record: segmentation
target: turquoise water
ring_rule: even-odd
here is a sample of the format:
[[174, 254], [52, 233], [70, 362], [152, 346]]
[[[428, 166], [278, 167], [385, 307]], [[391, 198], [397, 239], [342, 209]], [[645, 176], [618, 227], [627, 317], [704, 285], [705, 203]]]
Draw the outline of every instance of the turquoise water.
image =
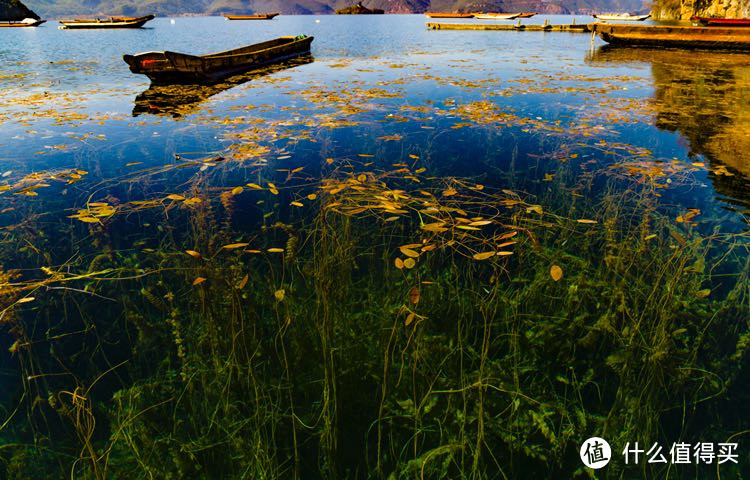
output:
[[[24, 470], [38, 457], [81, 474], [81, 478], [106, 478], [97, 468], [70, 459], [92, 457], [77, 442], [82, 421], [73, 428], [65, 420], [79, 412], [74, 388], [97, 385], [92, 391], [97, 426], [90, 440], [101, 453], [112, 439], [112, 479], [158, 475], [158, 463], [136, 457], [117, 436], [150, 407], [127, 409], [121, 399], [142, 396], [154, 404], [180, 396], [172, 381], [207, 389], [216, 371], [193, 385], [177, 365], [197, 351], [219, 363], [238, 354], [215, 338], [186, 352], [175, 346], [213, 331], [189, 315], [230, 318], [250, 305], [258, 316], [259, 345], [276, 342], [265, 355], [279, 355], [285, 334], [299, 358], [254, 374], [270, 380], [260, 390], [276, 391], [274, 416], [299, 420], [299, 440], [284, 428], [263, 431], [263, 442], [278, 459], [278, 476], [366, 478], [383, 446], [382, 460], [403, 478], [413, 478], [415, 462], [449, 453], [453, 460], [431, 474], [502, 478], [497, 459], [477, 469], [449, 445], [478, 443], [464, 434], [434, 440], [435, 432], [473, 429], [477, 415], [466, 396], [463, 410], [451, 403], [428, 403], [446, 415], [427, 425], [428, 412], [414, 413], [420, 381], [445, 391], [467, 389], [476, 363], [500, 361], [519, 331], [502, 331], [485, 344], [461, 327], [457, 339], [448, 324], [464, 317], [468, 323], [492, 317], [482, 306], [506, 296], [534, 361], [514, 359], [515, 381], [543, 399], [526, 427], [511, 420], [489, 443], [510, 465], [508, 478], [572, 474], [579, 467], [573, 443], [602, 429], [675, 441], [683, 430], [672, 399], [652, 400], [653, 429], [616, 430], [627, 388], [596, 377], [588, 361], [616, 365], [629, 340], [603, 340], [587, 351], [589, 339], [564, 343], [570, 325], [587, 325], [594, 332], [607, 330], [597, 322], [650, 315], [674, 334], [665, 378], [638, 377], [644, 388], [720, 368], [720, 350], [736, 368], [720, 390], [707, 375], [683, 396], [695, 411], [683, 413], [695, 430], [717, 442], [748, 426], [745, 414], [720, 408], [746, 398], [747, 360], [740, 345], [747, 334], [746, 298], [750, 164], [750, 54], [609, 48], [586, 33], [427, 31], [424, 16], [280, 16], [267, 22], [226, 21], [215, 17], [159, 18], [136, 30], [59, 31], [54, 24], [0, 32], [0, 444], [27, 446], [0, 458], [0, 474]], [[434, 301], [435, 331], [420, 341], [453, 347], [469, 336], [456, 370], [438, 368], [414, 354], [412, 395], [407, 404], [402, 382], [392, 387], [400, 395], [359, 411], [345, 402], [380, 396], [390, 378], [401, 378], [412, 339], [405, 337], [402, 353], [393, 348], [379, 320], [396, 312], [413, 277], [394, 278], [393, 254], [400, 255], [401, 271], [415, 244], [432, 245], [361, 205], [398, 200], [399, 190], [423, 201], [431, 195], [457, 201], [448, 210], [414, 200], [407, 215], [417, 231], [447, 211], [457, 219], [453, 237], [439, 246], [453, 253], [418, 264], [419, 281], [446, 286]], [[315, 36], [310, 58], [234, 78], [215, 86], [151, 87], [146, 77], [129, 73], [122, 54], [162, 49], [203, 55], [284, 35]], [[244, 475], [221, 470], [221, 455], [177, 427], [171, 435], [190, 447], [172, 449], [175, 473], [198, 475], [185, 465], [202, 465], [204, 478], [262, 478], [260, 473]], [[325, 329], [286, 334], [293, 317], [314, 322], [327, 315], [320, 292], [323, 273], [339, 278], [342, 297], [322, 296], [357, 321], [334, 335], [336, 347], [326, 347]], [[496, 263], [492, 274], [476, 266], [491, 240], [514, 227], [529, 235], [509, 264]], [[253, 390], [247, 386], [211, 388], [240, 399], [225, 408], [224, 416], [262, 414], [239, 406]], [[321, 348], [343, 358], [323, 374], [302, 356]], [[549, 440], [558, 456], [552, 461], [533, 448], [511, 447], [512, 432], [532, 443]], [[318, 259], [327, 241], [316, 232], [340, 228], [338, 249], [331, 247], [334, 267]], [[227, 250], [284, 250], [285, 261], [250, 256], [223, 257]], [[560, 290], [535, 285], [559, 262], [566, 273]], [[559, 390], [562, 379], [577, 389], [582, 406], [546, 408], [571, 396]], [[652, 313], [652, 299], [674, 288], [675, 310]], [[390, 443], [373, 439], [375, 420], [394, 423]], [[353, 227], [317, 220], [325, 208], [352, 218]], [[172, 415], [183, 419], [215, 417], [193, 407], [187, 414], [176, 407], [147, 426]], [[487, 404], [488, 424], [521, 406]], [[333, 202], [336, 182], [369, 186]], [[689, 336], [718, 334], [690, 350], [681, 338], [684, 323]], [[317, 386], [338, 381], [338, 411]], [[397, 363], [389, 377], [366, 349]], [[163, 396], [134, 392], [134, 386], [165, 384]], [[572, 16], [535, 17], [524, 23], [571, 23]], [[570, 360], [581, 380], [551, 370]], [[27, 452], [49, 440], [61, 454]], [[538, 340], [535, 329], [549, 321], [550, 342]], [[656, 340], [636, 358], [653, 358], [661, 350]], [[194, 294], [204, 285], [217, 285], [225, 275], [226, 289]], [[498, 327], [511, 313], [485, 324], [485, 333]], [[339, 418], [316, 437], [320, 419]], [[676, 284], [655, 287], [678, 270]], [[471, 221], [493, 230], [482, 238]], [[706, 411], [718, 416], [714, 424], [702, 424]], [[232, 304], [212, 315], [206, 305]], [[618, 259], [629, 258], [634, 267], [618, 269]], [[351, 255], [352, 271], [335, 255]], [[361, 377], [344, 367], [363, 364]]]

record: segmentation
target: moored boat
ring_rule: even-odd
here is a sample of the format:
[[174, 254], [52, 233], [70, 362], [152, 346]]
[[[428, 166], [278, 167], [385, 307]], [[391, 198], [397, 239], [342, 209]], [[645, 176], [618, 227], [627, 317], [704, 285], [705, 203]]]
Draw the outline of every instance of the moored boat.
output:
[[281, 37], [272, 40], [227, 51], [198, 56], [168, 51], [139, 53], [135, 55], [124, 55], [123, 59], [129, 65], [131, 72], [146, 75], [155, 83], [194, 83], [215, 82], [232, 75], [252, 70], [309, 53], [313, 37], [301, 35], [296, 37], [289, 36]]
[[628, 13], [608, 13], [606, 14], [597, 14], [591, 15], [595, 18], [599, 20], [610, 21], [643, 21], [647, 19], [651, 16], [650, 14], [640, 15], [632, 15]]
[[521, 15], [518, 13], [475, 13], [473, 17], [477, 19], [488, 20], [512, 20], [517, 18]]
[[629, 25], [596, 23], [590, 25], [590, 29], [598, 34], [605, 41], [614, 45], [626, 45], [639, 46], [720, 49], [750, 50], [750, 30], [743, 27], [714, 27]]
[[431, 18], [473, 18], [475, 14], [471, 13], [463, 13], [441, 12], [426, 12], [425, 15]]
[[262, 13], [258, 14], [242, 15], [224, 14], [224, 17], [228, 20], [269, 20], [279, 15], [278, 11], [273, 13]]
[[36, 19], [30, 18], [26, 18], [19, 21], [4, 21], [0, 22], [0, 27], [35, 27], [40, 25], [46, 22], [46, 20]]
[[519, 14], [517, 18], [529, 18], [534, 16], [537, 15], [537, 12], [523, 12]]
[[57, 21], [61, 24], [60, 29], [83, 29], [106, 28], [140, 28], [147, 22], [155, 18], [153, 14], [140, 17], [111, 17], [104, 19], [84, 19], [62, 20]]
[[702, 17], [694, 16], [689, 19], [695, 23], [707, 26], [741, 27], [750, 27], [750, 19], [738, 19], [718, 18]]

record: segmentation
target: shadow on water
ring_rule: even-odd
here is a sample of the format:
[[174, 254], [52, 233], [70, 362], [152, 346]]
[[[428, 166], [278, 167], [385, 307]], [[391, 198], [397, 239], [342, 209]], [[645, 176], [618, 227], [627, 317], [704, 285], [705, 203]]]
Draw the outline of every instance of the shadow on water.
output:
[[279, 64], [270, 65], [261, 69], [233, 76], [219, 83], [209, 84], [183, 84], [161, 85], [151, 84], [149, 88], [136, 96], [132, 113], [134, 117], [144, 114], [150, 114], [166, 116], [177, 118], [197, 112], [201, 103], [215, 95], [260, 77], [268, 75], [284, 70], [313, 62], [315, 58], [311, 55], [304, 55]]
[[719, 170], [720, 174], [712, 174], [712, 180], [717, 191], [746, 205], [750, 204], [750, 162], [744, 154], [750, 147], [750, 99], [746, 93], [750, 85], [750, 54], [726, 52], [719, 55], [709, 51], [690, 51], [673, 49], [622, 48], [606, 46], [596, 50], [588, 59], [593, 62], [612, 63], [650, 63], [654, 85], [654, 95], [650, 101], [655, 110], [655, 125], [660, 129], [681, 134], [688, 143], [691, 156], [704, 155], [711, 163], [712, 167], [725, 168]]

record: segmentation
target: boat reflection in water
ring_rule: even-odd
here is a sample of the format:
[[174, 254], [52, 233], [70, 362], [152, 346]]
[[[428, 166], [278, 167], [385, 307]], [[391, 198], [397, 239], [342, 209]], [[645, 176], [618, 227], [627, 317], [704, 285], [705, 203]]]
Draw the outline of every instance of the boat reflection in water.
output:
[[750, 158], [747, 154], [750, 147], [750, 53], [723, 51], [708, 51], [604, 46], [594, 51], [588, 59], [596, 63], [650, 63], [654, 88], [652, 103], [655, 115], [655, 125], [662, 130], [678, 133], [688, 140], [691, 155], [704, 155], [710, 162], [713, 182], [717, 192], [732, 198], [745, 206], [750, 205]]
[[194, 113], [198, 110], [200, 104], [212, 96], [257, 78], [291, 68], [305, 64], [311, 63], [315, 60], [312, 55], [307, 54], [276, 64], [270, 65], [261, 69], [233, 76], [219, 83], [205, 85], [201, 84], [185, 84], [163, 85], [152, 84], [149, 88], [136, 96], [132, 115], [150, 114], [168, 116], [176, 118]]

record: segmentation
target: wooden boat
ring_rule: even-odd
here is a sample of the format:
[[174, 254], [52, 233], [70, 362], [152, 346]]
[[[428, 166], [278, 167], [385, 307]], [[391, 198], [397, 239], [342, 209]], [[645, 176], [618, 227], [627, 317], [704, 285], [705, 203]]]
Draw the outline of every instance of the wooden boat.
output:
[[475, 13], [473, 17], [477, 19], [488, 20], [512, 20], [518, 18], [520, 14], [518, 13]]
[[278, 11], [273, 13], [266, 13], [246, 15], [240, 15], [224, 14], [224, 17], [228, 20], [269, 20], [279, 15]]
[[463, 13], [441, 12], [426, 12], [425, 15], [431, 18], [473, 18], [475, 14], [471, 13]]
[[537, 12], [523, 12], [519, 14], [517, 18], [529, 18], [534, 16], [537, 15]]
[[336, 10], [336, 14], [384, 14], [384, 10], [375, 8], [376, 9], [371, 9], [363, 6], [361, 2], [356, 3], [358, 4]]
[[151, 84], [147, 89], [136, 96], [132, 112], [133, 117], [144, 114], [173, 117], [175, 118], [196, 113], [200, 110], [201, 104], [212, 96], [258, 78], [313, 62], [315, 58], [310, 54], [304, 54], [286, 61], [230, 77], [220, 82], [208, 84], [169, 84], [165, 85]]
[[628, 13], [613, 13], [609, 14], [597, 14], [591, 15], [595, 18], [599, 20], [610, 21], [643, 21], [650, 17], [650, 14], [642, 15], [632, 15]]
[[20, 21], [12, 21], [0, 22], [0, 27], [35, 27], [40, 25], [46, 22], [46, 20], [40, 20], [31, 18], [27, 18]]
[[704, 26], [713, 26], [736, 27], [750, 27], [750, 19], [736, 19], [718, 18], [702, 17], [694, 16], [689, 19], [695, 23], [693, 24], [700, 24]]
[[110, 17], [106, 19], [85, 19], [59, 20], [61, 29], [82, 29], [105, 28], [140, 28], [147, 22], [155, 18], [153, 14], [140, 17]]
[[197, 83], [214, 82], [232, 75], [256, 69], [271, 64], [278, 63], [297, 56], [309, 53], [313, 37], [301, 35], [296, 37], [287, 36], [249, 46], [222, 52], [198, 56], [167, 51], [142, 53], [134, 55], [124, 55], [123, 59], [129, 65], [131, 72], [146, 75], [155, 83]]
[[750, 50], [750, 30], [744, 27], [714, 27], [631, 25], [594, 23], [590, 25], [590, 29], [598, 34], [605, 42], [615, 45], [692, 48], [719, 49]]

